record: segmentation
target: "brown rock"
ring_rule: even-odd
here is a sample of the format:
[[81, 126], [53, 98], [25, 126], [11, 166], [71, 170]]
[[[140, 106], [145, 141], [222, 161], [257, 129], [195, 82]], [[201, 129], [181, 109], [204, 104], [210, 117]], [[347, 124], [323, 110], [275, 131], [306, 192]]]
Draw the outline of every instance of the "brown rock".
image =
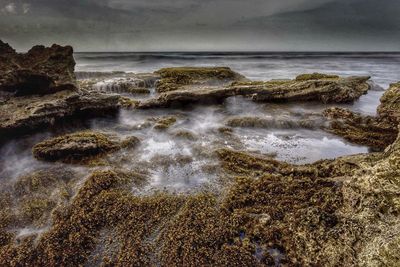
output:
[[339, 108], [329, 108], [324, 111], [324, 116], [330, 120], [330, 124], [327, 129], [328, 131], [341, 136], [350, 141], [355, 143], [370, 146], [373, 150], [381, 151], [394, 142], [398, 134], [398, 130], [397, 126], [400, 120], [400, 83], [396, 83], [391, 85], [382, 97], [380, 106], [378, 108], [378, 117], [365, 116], [353, 112], [347, 109]]
[[6, 92], [18, 96], [38, 94], [48, 94], [63, 90], [72, 90], [76, 89], [74, 70], [75, 62], [73, 56], [73, 49], [69, 46], [63, 47], [58, 45], [54, 45], [48, 48], [41, 46], [36, 46], [24, 54], [17, 53], [8, 45], [0, 41], [0, 91]]
[[224, 86], [188, 86], [163, 93], [156, 98], [145, 101], [139, 104], [138, 108], [166, 107], [191, 103], [206, 102], [217, 102], [229, 97], [239, 95], [252, 98], [255, 101], [261, 102], [304, 101], [317, 101], [325, 103], [331, 102], [336, 103], [350, 102], [357, 99], [368, 91], [370, 87], [367, 81], [370, 77], [351, 77], [347, 78], [324, 78], [316, 80], [292, 80], [260, 82], [252, 82], [244, 81], [234, 82], [233, 84]]

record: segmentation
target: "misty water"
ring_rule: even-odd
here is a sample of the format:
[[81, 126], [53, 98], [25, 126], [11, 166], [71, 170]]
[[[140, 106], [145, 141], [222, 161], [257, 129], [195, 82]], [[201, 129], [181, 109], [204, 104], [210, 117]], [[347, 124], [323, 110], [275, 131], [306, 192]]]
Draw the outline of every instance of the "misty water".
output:
[[[148, 178], [138, 193], [164, 189], [181, 192], [206, 187], [212, 187], [220, 181], [222, 175], [215, 151], [224, 148], [249, 152], [259, 156], [266, 156], [296, 164], [310, 163], [322, 159], [329, 159], [345, 155], [369, 152], [369, 148], [352, 144], [321, 129], [325, 122], [319, 115], [326, 107], [339, 105], [326, 105], [318, 103], [268, 104], [255, 103], [242, 97], [230, 97], [220, 104], [206, 105], [193, 105], [178, 109], [122, 110], [115, 116], [93, 119], [88, 122], [65, 126], [9, 141], [0, 148], [0, 180], [15, 180], [20, 176], [38, 169], [48, 168], [55, 165], [38, 161], [30, 154], [33, 145], [47, 138], [84, 129], [94, 129], [122, 137], [135, 136], [141, 140], [140, 145], [133, 150], [123, 150], [108, 156], [107, 160], [115, 167], [128, 171], [134, 171]], [[339, 54], [317, 53], [253, 53], [249, 54], [237, 53], [77, 53], [75, 57], [81, 78], [90, 78], [89, 72], [107, 72], [118, 71], [140, 73], [152, 72], [164, 67], [187, 66], [227, 66], [253, 80], [292, 79], [298, 74], [317, 72], [336, 74], [343, 76], [362, 75], [371, 75], [372, 90], [353, 104], [340, 105], [368, 115], [374, 115], [381, 96], [390, 83], [400, 81], [400, 54]], [[235, 119], [260, 117], [269, 123], [261, 127], [229, 127], [229, 121]], [[119, 73], [95, 84], [99, 89], [112, 93], [117, 93], [119, 89], [108, 86], [119, 79], [124, 79], [124, 74]], [[80, 173], [84, 177], [96, 169], [109, 168], [100, 166], [92, 167], [57, 163], [60, 168], [68, 168]], [[167, 116], [174, 116], [178, 121], [165, 131], [154, 128], [154, 121]], [[152, 94], [145, 96], [128, 96], [134, 98], [154, 97], [154, 88], [150, 88]], [[303, 120], [307, 120], [307, 126], [299, 124]]]

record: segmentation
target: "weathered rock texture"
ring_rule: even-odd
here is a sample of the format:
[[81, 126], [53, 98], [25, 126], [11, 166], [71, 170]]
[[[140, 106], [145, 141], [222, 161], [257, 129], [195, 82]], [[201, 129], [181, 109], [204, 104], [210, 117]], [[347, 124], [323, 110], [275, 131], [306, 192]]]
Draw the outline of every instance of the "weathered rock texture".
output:
[[77, 89], [74, 73], [75, 62], [73, 56], [73, 51], [71, 47], [62, 47], [57, 45], [47, 48], [40, 46], [35, 46], [27, 54], [18, 54], [7, 44], [0, 42], [0, 141], [9, 134], [22, 133], [34, 130], [44, 126], [48, 126], [63, 119], [80, 115], [92, 115], [96, 116], [119, 110], [119, 96]]
[[132, 147], [139, 142], [137, 138], [131, 136], [129, 139], [122, 141], [116, 139], [111, 136], [98, 132], [88, 131], [84, 131], [61, 136], [44, 141], [35, 145], [32, 150], [33, 155], [38, 159], [48, 161], [76, 162], [80, 162], [84, 160], [95, 158], [120, 149], [127, 146]]
[[[396, 266], [399, 261], [400, 235], [398, 231], [400, 224], [400, 137], [384, 153], [350, 156], [298, 166], [230, 150], [216, 151], [226, 172], [237, 177], [228, 184], [224, 194], [217, 195], [210, 192], [206, 192], [183, 195], [160, 193], [148, 196], [136, 196], [130, 192], [136, 181], [134, 177], [111, 171], [96, 171], [81, 185], [76, 193], [68, 193], [76, 184], [53, 178], [44, 173], [35, 175], [35, 188], [26, 178], [20, 183], [28, 194], [30, 202], [23, 204], [12, 200], [15, 188], [0, 196], [0, 229], [2, 233], [0, 247], [0, 264], [6, 266], [29, 265], [95, 265], [99, 264], [122, 265], [134, 263], [143, 266], [185, 266], [189, 265], [240, 266], [274, 266], [278, 265], [297, 266]], [[22, 228], [26, 219], [35, 223], [51, 221], [50, 227], [43, 232], [36, 232], [18, 238], [9, 226], [19, 222]], [[65, 190], [60, 205], [53, 201], [54, 195], [45, 192], [59, 192]]]
[[0, 135], [6, 135], [16, 133], [23, 133], [35, 130], [43, 126], [48, 127], [63, 119], [80, 115], [98, 116], [113, 113], [118, 109], [119, 101], [119, 97], [115, 95], [107, 95], [95, 92], [73, 91], [62, 91], [57, 93], [40, 96], [33, 96], [12, 98], [0, 104]]
[[172, 91], [180, 89], [191, 89], [196, 90], [197, 87], [204, 86], [218, 85], [221, 86], [226, 85], [234, 81], [245, 80], [245, 77], [233, 71], [229, 68], [225, 67], [183, 67], [179, 68], [167, 68], [161, 69], [155, 72], [157, 74], [161, 76], [161, 79], [157, 82], [156, 87], [157, 92], [165, 92]]
[[335, 76], [328, 76], [320, 74], [315, 78], [315, 74], [307, 79], [303, 78], [294, 80], [273, 81], [261, 82], [237, 81], [225, 86], [214, 86], [210, 85], [202, 86], [193, 86], [191, 85], [178, 87], [171, 90], [163, 90], [165, 93], [160, 94], [157, 98], [148, 100], [138, 104], [138, 108], [166, 107], [190, 103], [214, 101], [220, 101], [228, 97], [239, 95], [249, 97], [255, 101], [267, 102], [298, 101], [317, 101], [325, 103], [337, 103], [350, 102], [357, 99], [368, 91], [370, 87], [367, 81], [370, 77], [359, 77], [339, 78]]
[[73, 58], [73, 49], [69, 46], [64, 47], [57, 45], [47, 48], [43, 46], [36, 46], [24, 54], [18, 54], [8, 45], [0, 41], [0, 91], [12, 93], [18, 96], [24, 95], [41, 94], [47, 94], [68, 89], [72, 90], [76, 88], [74, 70], [75, 62]]
[[391, 85], [382, 97], [380, 106], [378, 108], [376, 117], [370, 116], [365, 116], [353, 112], [347, 109], [339, 108], [330, 108], [324, 111], [324, 115], [331, 120], [330, 125], [327, 130], [343, 137], [355, 143], [369, 146], [378, 151], [382, 151], [396, 139], [398, 132], [397, 126], [400, 120], [400, 83], [396, 83]]

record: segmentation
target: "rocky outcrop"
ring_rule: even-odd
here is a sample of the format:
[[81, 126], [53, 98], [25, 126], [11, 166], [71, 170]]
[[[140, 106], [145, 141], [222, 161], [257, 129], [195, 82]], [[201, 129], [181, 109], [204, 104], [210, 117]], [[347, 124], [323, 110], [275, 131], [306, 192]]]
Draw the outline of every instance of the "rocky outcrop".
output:
[[260, 102], [305, 101], [317, 101], [325, 103], [339, 103], [350, 102], [357, 99], [368, 91], [370, 87], [367, 81], [370, 77], [359, 77], [337, 78], [321, 76], [324, 78], [313, 79], [313, 78], [308, 79], [258, 82], [238, 81], [226, 86], [184, 87], [160, 94], [157, 98], [148, 100], [138, 104], [138, 108], [169, 107], [169, 106], [182, 105], [189, 103], [204, 102], [211, 102], [220, 101], [228, 97], [239, 95], [251, 98], [252, 100]]
[[44, 126], [48, 126], [64, 119], [84, 115], [97, 116], [117, 111], [119, 107], [119, 96], [84, 90], [77, 88], [74, 73], [75, 62], [72, 53], [72, 48], [55, 45], [49, 48], [41, 46], [35, 46], [27, 54], [18, 54], [7, 44], [0, 42], [0, 142], [9, 134], [17, 134], [32, 131]]
[[233, 71], [227, 67], [181, 67], [177, 68], [165, 68], [154, 72], [162, 77], [157, 81], [156, 88], [157, 92], [167, 92], [185, 88], [190, 90], [191, 89], [196, 90], [196, 87], [203, 86], [209, 86], [216, 85], [223, 86], [228, 84], [234, 81], [245, 80], [245, 77]]
[[75, 62], [73, 56], [73, 49], [69, 46], [64, 47], [57, 45], [47, 48], [43, 46], [36, 46], [24, 54], [18, 54], [8, 45], [0, 41], [0, 91], [5, 92], [19, 96], [38, 94], [48, 94], [67, 89], [72, 90], [76, 89], [74, 70]]
[[10, 99], [5, 102], [0, 104], [0, 135], [4, 137], [9, 134], [30, 132], [44, 126], [47, 127], [67, 118], [82, 116], [99, 116], [113, 113], [118, 110], [119, 100], [119, 96], [115, 95], [107, 95], [96, 92], [90, 92], [80, 91], [76, 92], [68, 91], [62, 91], [57, 93], [41, 96], [19, 97]]
[[57, 137], [42, 142], [35, 145], [32, 150], [33, 155], [38, 159], [48, 161], [78, 162], [100, 156], [122, 148], [123, 147], [133, 147], [140, 141], [135, 137], [130, 137], [126, 140], [121, 141], [116, 139], [115, 137], [98, 132], [88, 131], [84, 131]]
[[389, 145], [393, 143], [397, 136], [398, 132], [397, 126], [400, 120], [400, 83], [394, 83], [390, 87], [381, 98], [381, 103], [378, 108], [376, 117], [370, 116], [365, 116], [353, 112], [347, 109], [339, 108], [330, 108], [324, 111], [324, 116], [330, 120], [330, 124], [327, 129], [328, 131], [341, 136], [350, 141], [359, 144], [366, 145], [377, 151], [382, 151]]

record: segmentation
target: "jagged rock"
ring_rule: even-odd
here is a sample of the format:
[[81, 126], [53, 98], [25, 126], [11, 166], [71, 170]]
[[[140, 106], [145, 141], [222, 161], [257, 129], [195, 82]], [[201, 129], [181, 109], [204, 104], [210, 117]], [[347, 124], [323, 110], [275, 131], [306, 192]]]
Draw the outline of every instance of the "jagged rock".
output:
[[151, 99], [138, 104], [138, 108], [166, 107], [197, 102], [210, 102], [220, 101], [228, 97], [239, 95], [250, 97], [253, 101], [270, 102], [295, 101], [317, 101], [325, 103], [337, 103], [350, 102], [357, 99], [368, 91], [370, 87], [367, 81], [369, 77], [332, 78], [328, 78], [301, 80], [291, 80], [260, 82], [239, 81], [226, 86], [184, 87], [160, 94], [157, 98]]
[[48, 48], [41, 46], [36, 46], [24, 54], [18, 54], [8, 45], [0, 41], [0, 91], [7, 92], [18, 96], [38, 94], [48, 94], [63, 90], [76, 90], [74, 71], [75, 62], [73, 56], [73, 49], [69, 46], [63, 47], [58, 45], [54, 45]]
[[89, 115], [96, 116], [118, 111], [120, 98], [116, 95], [108, 95], [97, 92], [77, 89], [74, 73], [75, 62], [73, 58], [73, 51], [71, 47], [63, 47], [55, 45], [49, 48], [41, 46], [35, 46], [27, 54], [18, 54], [7, 44], [0, 42], [0, 142], [9, 134], [23, 133], [38, 129], [39, 127], [51, 125], [66, 118], [82, 115]]
[[328, 131], [341, 136], [350, 141], [358, 144], [367, 145], [377, 151], [381, 151], [394, 142], [398, 134], [398, 130], [397, 126], [400, 120], [400, 83], [394, 83], [390, 87], [381, 98], [381, 103], [378, 108], [378, 115], [375, 117], [362, 115], [343, 108], [330, 108], [325, 110], [323, 114], [330, 120], [330, 124], [327, 129]]
[[165, 92], [172, 91], [184, 88], [190, 89], [194, 89], [199, 86], [204, 86], [217, 85], [221, 86], [226, 85], [234, 81], [245, 80], [245, 77], [233, 71], [227, 67], [180, 67], [178, 68], [167, 68], [161, 69], [155, 72], [157, 74], [161, 76], [161, 79], [157, 82], [156, 87], [157, 92]]
[[32, 152], [35, 158], [42, 160], [49, 161], [76, 162], [100, 156], [110, 152], [115, 151], [123, 147], [128, 148], [134, 147], [139, 142], [136, 137], [129, 137], [128, 139], [121, 141], [116, 139], [116, 138], [102, 133], [90, 131], [85, 131], [65, 135], [47, 140], [37, 144], [33, 147]]
[[3, 137], [8, 134], [28, 132], [37, 129], [42, 126], [48, 126], [69, 117], [76, 117], [79, 115], [99, 116], [103, 114], [109, 114], [118, 110], [119, 100], [119, 96], [115, 95], [107, 95], [95, 92], [90, 92], [80, 91], [76, 92], [70, 91], [62, 91], [57, 93], [40, 96], [19, 97], [10, 99], [4, 103], [0, 103], [0, 134]]

